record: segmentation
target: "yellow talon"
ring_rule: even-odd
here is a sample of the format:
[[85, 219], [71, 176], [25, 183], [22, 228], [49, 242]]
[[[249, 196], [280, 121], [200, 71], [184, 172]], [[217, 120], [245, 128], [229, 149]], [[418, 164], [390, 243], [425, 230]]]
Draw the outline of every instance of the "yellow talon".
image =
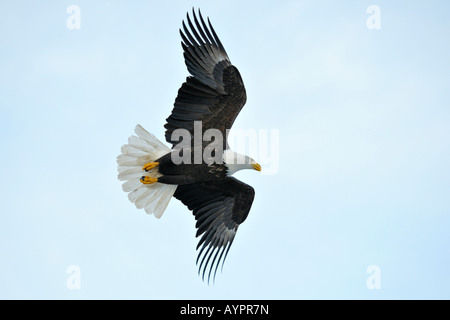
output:
[[154, 168], [160, 164], [157, 162], [151, 162], [146, 164], [145, 164], [142, 169], [146, 171], [149, 171], [153, 169]]
[[151, 184], [157, 182], [158, 180], [159, 179], [147, 176], [142, 176], [140, 180], [141, 183], [146, 184]]

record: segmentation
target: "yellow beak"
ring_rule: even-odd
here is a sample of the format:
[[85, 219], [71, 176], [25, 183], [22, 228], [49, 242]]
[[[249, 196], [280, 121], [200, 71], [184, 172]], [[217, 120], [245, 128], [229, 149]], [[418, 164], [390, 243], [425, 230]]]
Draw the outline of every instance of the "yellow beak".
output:
[[251, 164], [254, 169], [258, 171], [261, 171], [261, 167], [260, 164], [256, 163], [252, 164]]

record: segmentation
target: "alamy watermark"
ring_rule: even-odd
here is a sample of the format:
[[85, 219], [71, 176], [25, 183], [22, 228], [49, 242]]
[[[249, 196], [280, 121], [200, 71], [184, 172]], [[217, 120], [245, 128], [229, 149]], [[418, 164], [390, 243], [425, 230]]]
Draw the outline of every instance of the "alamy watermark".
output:
[[[222, 155], [224, 151], [224, 139], [233, 143], [238, 150], [244, 150], [250, 156], [254, 156], [263, 168], [262, 173], [268, 175], [274, 174], [278, 172], [279, 164], [279, 129], [268, 129], [226, 130], [224, 138], [222, 131], [215, 129], [208, 129], [203, 132], [202, 127], [202, 121], [194, 121], [193, 136], [189, 130], [181, 128], [174, 130], [171, 137], [171, 141], [179, 141], [174, 147], [174, 152], [171, 153], [172, 162], [176, 164], [200, 164], [204, 163], [209, 164], [215, 163], [219, 164], [223, 163]], [[248, 159], [241, 157], [236, 157], [234, 164], [244, 164]]]
[[70, 290], [80, 290], [81, 288], [81, 270], [79, 266], [75, 265], [71, 265], [67, 267], [66, 272], [69, 275], [66, 281], [66, 287]]
[[381, 29], [381, 11], [379, 6], [375, 5], [370, 5], [367, 9], [366, 13], [370, 14], [366, 21], [366, 25], [369, 30], [377, 30]]
[[371, 265], [367, 267], [366, 272], [368, 274], [370, 274], [366, 281], [366, 284], [367, 288], [371, 290], [376, 289], [381, 289], [381, 270], [379, 266], [377, 265]]
[[79, 6], [75, 5], [71, 5], [67, 7], [66, 12], [66, 13], [71, 15], [66, 19], [66, 27], [70, 30], [82, 29], [81, 28], [81, 11]]

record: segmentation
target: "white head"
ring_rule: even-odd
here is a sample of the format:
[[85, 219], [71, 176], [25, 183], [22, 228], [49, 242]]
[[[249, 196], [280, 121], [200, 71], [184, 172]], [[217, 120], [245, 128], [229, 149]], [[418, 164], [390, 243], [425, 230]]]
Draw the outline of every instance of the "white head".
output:
[[253, 159], [245, 155], [234, 152], [230, 149], [226, 149], [223, 154], [223, 163], [227, 166], [228, 170], [227, 175], [230, 176], [236, 172], [243, 169], [253, 169], [261, 172], [261, 166]]

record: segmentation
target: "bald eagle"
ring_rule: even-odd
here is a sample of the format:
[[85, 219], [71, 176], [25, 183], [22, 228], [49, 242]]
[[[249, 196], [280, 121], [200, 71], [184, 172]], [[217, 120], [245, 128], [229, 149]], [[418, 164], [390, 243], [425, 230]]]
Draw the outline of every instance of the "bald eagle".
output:
[[[139, 209], [143, 208], [149, 214], [154, 214], [158, 219], [163, 214], [172, 196], [178, 199], [191, 210], [196, 219], [197, 237], [201, 236], [197, 246], [199, 251], [197, 259], [198, 271], [204, 281], [208, 269], [208, 283], [214, 269], [214, 277], [222, 260], [222, 267], [239, 226], [246, 218], [253, 202], [255, 193], [252, 187], [231, 176], [240, 169], [253, 169], [261, 172], [261, 166], [250, 157], [231, 151], [227, 142], [227, 134], [246, 101], [246, 91], [239, 71], [231, 62], [209, 19], [205, 22], [199, 9], [198, 18], [193, 9], [193, 20], [187, 13], [187, 24], [183, 21], [180, 31], [185, 62], [191, 76], [187, 77], [178, 92], [171, 115], [166, 119], [165, 134], [166, 141], [171, 144], [172, 148], [168, 147], [138, 124], [135, 129], [135, 133], [121, 149], [121, 153], [117, 159], [119, 173], [118, 178], [123, 182], [123, 190], [128, 193], [129, 200]], [[209, 139], [196, 139], [212, 131], [221, 135], [222, 139], [216, 135], [213, 142]]]

